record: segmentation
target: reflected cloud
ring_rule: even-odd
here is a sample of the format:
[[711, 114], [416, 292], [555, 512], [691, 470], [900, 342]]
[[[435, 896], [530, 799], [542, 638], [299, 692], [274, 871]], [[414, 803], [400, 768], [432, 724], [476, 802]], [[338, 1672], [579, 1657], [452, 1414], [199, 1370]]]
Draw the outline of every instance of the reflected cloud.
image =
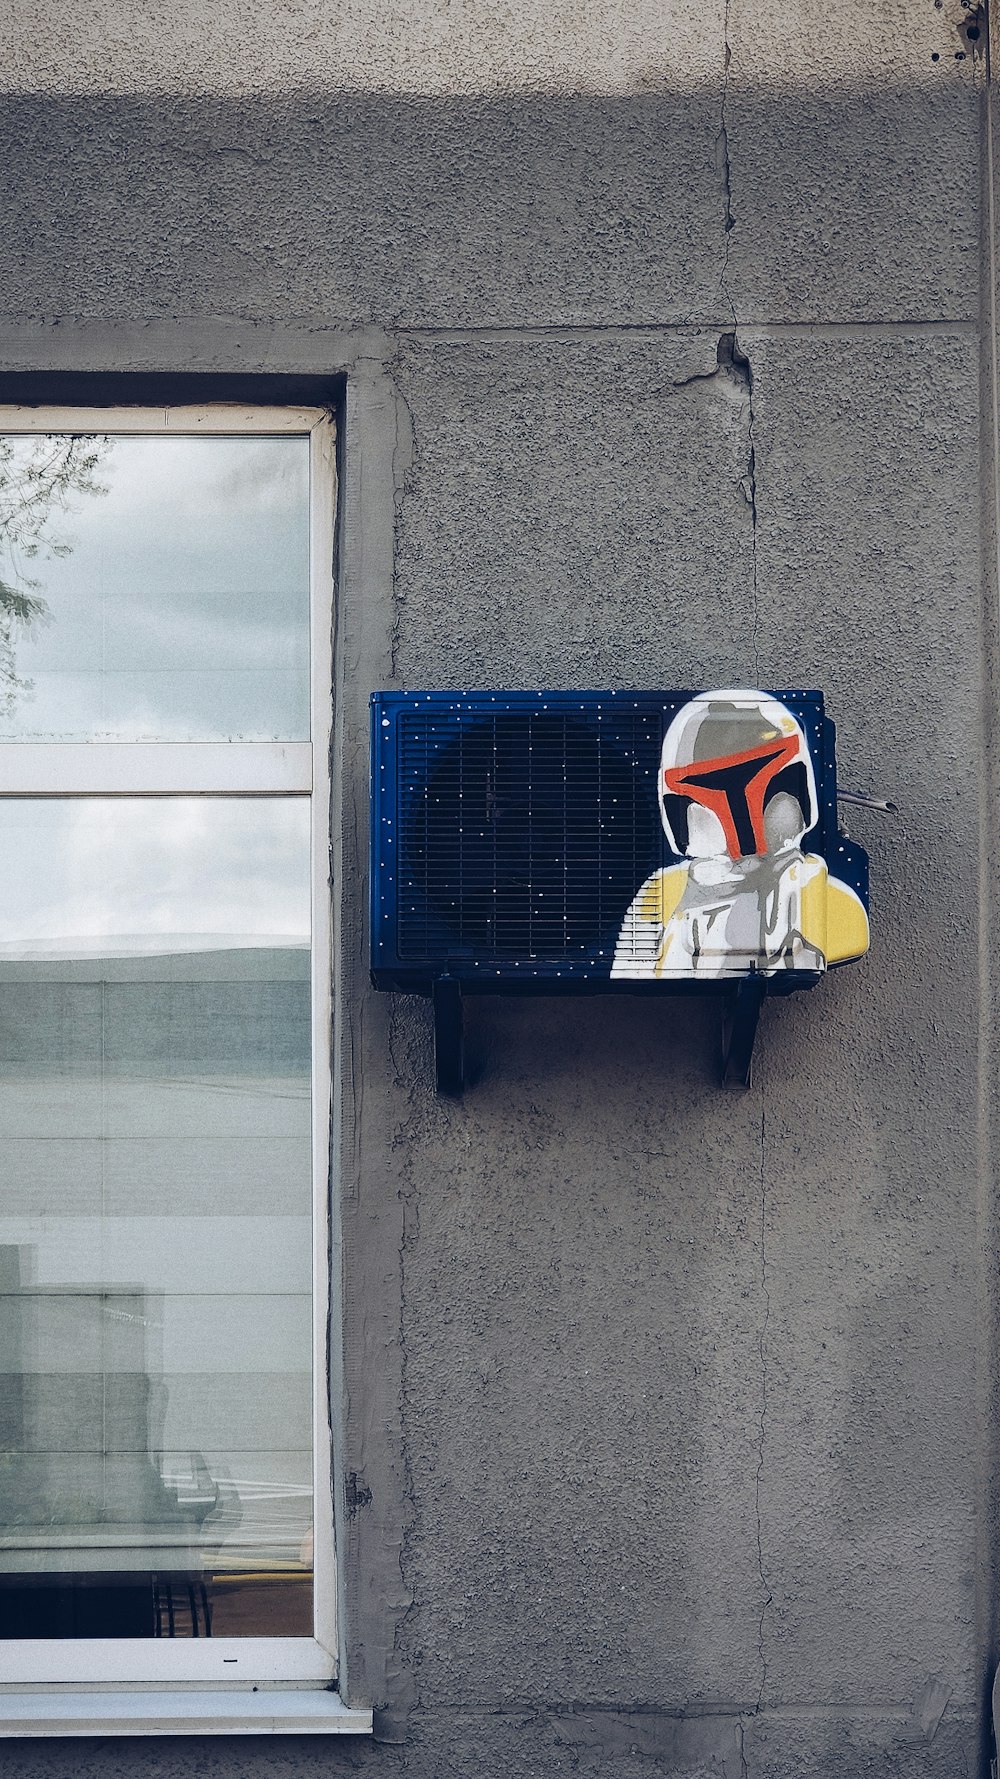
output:
[[309, 730], [309, 451], [306, 437], [133, 436], [39, 439], [0, 435], [0, 541], [2, 537], [2, 477], [6, 473], [13, 501], [43, 448], [62, 454], [79, 445], [82, 463], [100, 462], [101, 481], [77, 473], [76, 497], [58, 508], [68, 517], [63, 536], [37, 565], [34, 620], [20, 625], [16, 639], [23, 667], [0, 723], [0, 738], [32, 740], [119, 740], [307, 739]]
[[115, 956], [253, 946], [306, 947], [310, 937], [309, 808], [307, 799], [191, 798], [25, 800], [0, 803], [0, 833], [6, 862], [4, 896], [0, 905], [0, 956], [7, 958]]

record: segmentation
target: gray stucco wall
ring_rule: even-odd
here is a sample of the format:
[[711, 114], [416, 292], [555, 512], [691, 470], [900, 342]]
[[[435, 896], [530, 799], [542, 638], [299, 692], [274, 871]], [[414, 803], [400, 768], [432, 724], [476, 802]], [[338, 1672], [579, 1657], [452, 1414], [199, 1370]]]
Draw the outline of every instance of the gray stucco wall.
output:
[[[78, 17], [40, 2], [5, 60], [1, 362], [5, 391], [81, 388], [74, 373], [183, 374], [212, 379], [263, 373], [346, 379], [337, 706], [338, 1083], [344, 1341], [335, 1383], [344, 1490], [340, 1538], [347, 1696], [378, 1706], [374, 1743], [178, 1741], [10, 1745], [3, 1757], [14, 1774], [373, 1773], [795, 1779], [983, 1772], [983, 1708], [995, 1655], [991, 1516], [997, 1465], [993, 1407], [990, 963], [992, 574], [990, 360], [981, 320], [983, 60], [961, 0], [708, 4], [410, 5], [176, 6], [154, 24], [146, 9], [103, 0]], [[754, 1090], [739, 1098], [716, 1088], [716, 1014], [694, 1002], [483, 1002], [469, 1020], [482, 1080], [457, 1104], [433, 1097], [427, 1006], [369, 992], [364, 912], [368, 692], [374, 685], [677, 685], [820, 684], [838, 725], [842, 778], [894, 796], [901, 816], [852, 823], [872, 854], [874, 949], [865, 963], [765, 1013]], [[734, 332], [747, 367], [717, 362], [719, 337]]]

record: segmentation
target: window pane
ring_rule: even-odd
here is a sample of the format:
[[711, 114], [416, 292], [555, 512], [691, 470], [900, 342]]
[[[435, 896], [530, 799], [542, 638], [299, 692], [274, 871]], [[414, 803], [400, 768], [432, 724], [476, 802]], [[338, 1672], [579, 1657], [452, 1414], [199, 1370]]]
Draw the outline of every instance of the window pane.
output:
[[307, 740], [309, 735], [309, 446], [307, 437], [24, 436], [0, 434], [0, 740], [51, 741]]
[[6, 892], [0, 904], [0, 1163], [4, 1185], [0, 1223], [0, 1636], [312, 1635], [309, 807], [307, 799], [96, 799], [0, 802]]

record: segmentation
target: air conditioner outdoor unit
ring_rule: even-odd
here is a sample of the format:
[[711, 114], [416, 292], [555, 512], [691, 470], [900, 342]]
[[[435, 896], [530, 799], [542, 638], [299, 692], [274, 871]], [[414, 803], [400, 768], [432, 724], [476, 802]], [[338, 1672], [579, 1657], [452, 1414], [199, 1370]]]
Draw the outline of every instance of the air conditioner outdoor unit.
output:
[[838, 828], [834, 730], [818, 691], [379, 692], [372, 699], [371, 966], [376, 988], [431, 995], [435, 1001], [439, 1086], [460, 1089], [462, 994], [723, 993], [730, 1032], [726, 1079], [745, 1086], [757, 1015], [764, 995], [814, 986], [828, 968], [861, 955], [867, 946], [868, 858]]

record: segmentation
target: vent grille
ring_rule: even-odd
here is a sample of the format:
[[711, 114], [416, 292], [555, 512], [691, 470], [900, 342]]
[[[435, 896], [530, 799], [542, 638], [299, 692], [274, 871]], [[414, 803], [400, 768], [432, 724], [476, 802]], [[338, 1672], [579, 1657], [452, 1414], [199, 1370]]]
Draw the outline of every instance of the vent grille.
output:
[[666, 859], [656, 797], [656, 773], [663, 722], [663, 710], [604, 711], [590, 706], [585, 715], [565, 710], [505, 710], [486, 716], [429, 709], [401, 713], [398, 730], [399, 833], [397, 931], [398, 956], [407, 960], [445, 955], [476, 960], [574, 961], [610, 959], [625, 911], [642, 881]]
[[[611, 975], [616, 946], [637, 893], [655, 873], [677, 861], [660, 818], [657, 790], [663, 737], [676, 714], [696, 694], [675, 688], [669, 691], [392, 691], [372, 694], [371, 958], [373, 981], [381, 988], [428, 993], [435, 979], [451, 975], [478, 992], [597, 992], [621, 986]], [[775, 693], [799, 719], [813, 758], [820, 819], [802, 846], [822, 854], [867, 903], [867, 862], [863, 851], [837, 832], [834, 731], [817, 691]], [[659, 991], [662, 983], [636, 981], [629, 992]]]

